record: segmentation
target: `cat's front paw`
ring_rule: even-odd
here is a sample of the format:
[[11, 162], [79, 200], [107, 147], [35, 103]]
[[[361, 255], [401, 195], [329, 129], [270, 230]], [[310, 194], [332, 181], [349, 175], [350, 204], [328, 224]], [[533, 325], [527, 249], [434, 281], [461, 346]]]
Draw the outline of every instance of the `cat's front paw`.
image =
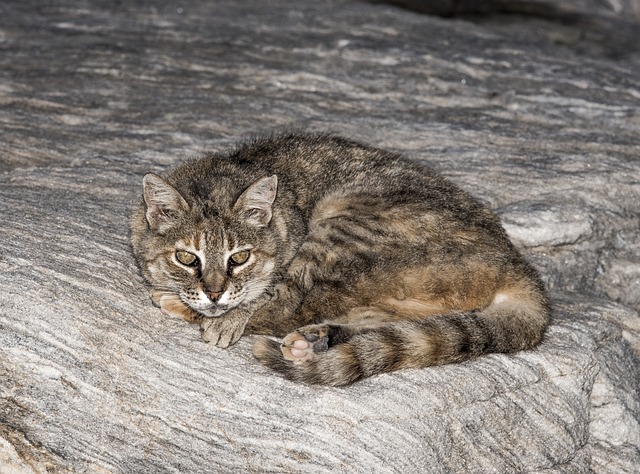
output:
[[238, 341], [243, 334], [247, 320], [242, 318], [235, 318], [232, 316], [229, 315], [218, 318], [203, 318], [200, 329], [202, 338], [205, 342], [211, 343], [220, 348], [226, 348]]
[[191, 323], [200, 323], [203, 318], [200, 314], [190, 308], [181, 301], [178, 295], [171, 293], [161, 291], [153, 289], [150, 293], [151, 299], [155, 306], [159, 307], [163, 314], [169, 316], [182, 318]]
[[295, 363], [302, 363], [310, 361], [317, 357], [319, 353], [327, 351], [329, 347], [329, 335], [330, 327], [325, 325], [310, 325], [299, 329], [285, 336], [281, 345], [281, 350], [284, 358]]

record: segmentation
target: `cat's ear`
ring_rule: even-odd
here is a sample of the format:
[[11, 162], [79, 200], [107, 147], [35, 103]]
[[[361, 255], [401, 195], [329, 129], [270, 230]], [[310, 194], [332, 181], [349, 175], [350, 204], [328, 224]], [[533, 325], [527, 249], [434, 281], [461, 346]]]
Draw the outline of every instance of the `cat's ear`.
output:
[[146, 219], [151, 229], [155, 231], [162, 231], [172, 226], [182, 214], [189, 210], [189, 206], [181, 195], [172, 186], [168, 184], [160, 177], [152, 173], [148, 173], [143, 178], [143, 196], [146, 206]]
[[250, 185], [237, 200], [234, 206], [234, 210], [244, 219], [248, 222], [258, 227], [266, 227], [272, 219], [272, 205], [276, 197], [277, 191], [277, 175], [272, 175], [274, 176], [262, 178]]

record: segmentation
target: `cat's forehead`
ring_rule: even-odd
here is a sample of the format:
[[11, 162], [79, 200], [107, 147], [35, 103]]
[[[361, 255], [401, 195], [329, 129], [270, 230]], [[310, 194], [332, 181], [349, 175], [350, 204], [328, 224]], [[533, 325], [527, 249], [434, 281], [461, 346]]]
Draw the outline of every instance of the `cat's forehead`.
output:
[[219, 223], [209, 221], [188, 230], [176, 240], [176, 247], [187, 250], [191, 249], [197, 252], [210, 253], [224, 252], [235, 248], [240, 245], [244, 244], [246, 239], [235, 229], [234, 229]]

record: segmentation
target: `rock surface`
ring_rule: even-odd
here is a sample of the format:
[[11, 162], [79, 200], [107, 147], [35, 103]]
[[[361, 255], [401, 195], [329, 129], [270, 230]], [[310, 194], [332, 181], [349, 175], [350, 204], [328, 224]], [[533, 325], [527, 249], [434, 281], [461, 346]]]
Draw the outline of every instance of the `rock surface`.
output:
[[[0, 472], [635, 472], [640, 462], [640, 52], [639, 2], [511, 2], [548, 4], [563, 15], [509, 16], [498, 14], [445, 18], [431, 17], [385, 4], [350, 1], [183, 2], [120, 3], [67, 0], [51, 4], [27, 0], [0, 4], [0, 205]], [[555, 319], [541, 347], [513, 356], [494, 355], [464, 364], [378, 376], [342, 390], [294, 385], [268, 372], [250, 357], [250, 338], [225, 351], [201, 343], [196, 327], [163, 316], [151, 304], [129, 252], [127, 219], [139, 196], [141, 175], [210, 149], [219, 150], [253, 134], [300, 127], [339, 133], [424, 160], [496, 209], [513, 239], [540, 269], [554, 297]]]

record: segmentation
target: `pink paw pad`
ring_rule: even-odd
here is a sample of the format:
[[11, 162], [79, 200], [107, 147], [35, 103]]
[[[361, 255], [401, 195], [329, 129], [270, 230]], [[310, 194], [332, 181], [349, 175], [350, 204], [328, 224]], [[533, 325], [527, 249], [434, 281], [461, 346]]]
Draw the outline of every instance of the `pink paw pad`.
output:
[[309, 343], [305, 340], [299, 339], [294, 341], [292, 346], [290, 348], [291, 354], [296, 357], [301, 358], [305, 357], [307, 354], [307, 350], [309, 347]]

